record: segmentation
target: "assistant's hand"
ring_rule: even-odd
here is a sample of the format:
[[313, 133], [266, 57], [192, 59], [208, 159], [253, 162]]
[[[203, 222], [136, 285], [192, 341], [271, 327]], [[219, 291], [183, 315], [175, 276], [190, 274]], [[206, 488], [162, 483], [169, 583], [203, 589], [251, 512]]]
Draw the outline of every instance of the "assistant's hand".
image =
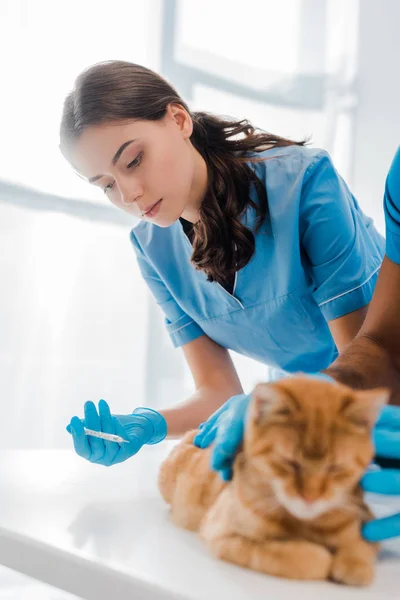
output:
[[[379, 419], [373, 433], [374, 442], [377, 456], [400, 460], [400, 407], [390, 406], [385, 406], [382, 411]], [[365, 491], [383, 494], [399, 496], [399, 511], [400, 509], [400, 469], [384, 469], [377, 471], [373, 471], [366, 473], [361, 481], [361, 486]], [[372, 542], [376, 542], [395, 537], [400, 535], [400, 512], [391, 516], [371, 521], [364, 525], [362, 532], [365, 539]]]
[[[66, 429], [72, 435], [75, 451], [79, 455], [93, 463], [110, 466], [124, 461], [137, 453], [144, 444], [156, 444], [163, 440], [167, 433], [167, 425], [163, 416], [156, 411], [145, 407], [136, 408], [131, 415], [111, 415], [109, 406], [105, 400], [100, 400], [98, 406], [98, 413], [94, 403], [90, 401], [86, 402], [84, 406], [85, 419], [81, 419], [74, 415]], [[117, 443], [86, 435], [83, 427], [90, 429], [107, 433], [116, 434], [129, 441], [127, 443]]]
[[207, 448], [215, 441], [211, 459], [211, 467], [220, 473], [221, 477], [226, 481], [232, 478], [232, 465], [236, 452], [240, 445], [243, 438], [245, 418], [251, 395], [241, 394], [232, 397], [220, 407], [217, 411], [212, 414], [206, 422], [200, 425], [199, 432], [194, 439], [194, 444], [200, 448]]

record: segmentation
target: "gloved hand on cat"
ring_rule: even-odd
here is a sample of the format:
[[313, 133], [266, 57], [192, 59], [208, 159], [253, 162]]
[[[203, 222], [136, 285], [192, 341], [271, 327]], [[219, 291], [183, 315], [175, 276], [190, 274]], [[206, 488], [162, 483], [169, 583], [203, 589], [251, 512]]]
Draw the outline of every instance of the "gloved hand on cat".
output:
[[[400, 460], [400, 407], [392, 406], [389, 405], [384, 407], [374, 430], [374, 441], [377, 457], [382, 457]], [[361, 482], [363, 489], [368, 492], [372, 492], [380, 494], [395, 495], [399, 495], [399, 509], [400, 507], [400, 469], [384, 468], [378, 471], [372, 471], [365, 474]], [[395, 537], [400, 535], [400, 512], [394, 515], [368, 522], [363, 529], [363, 536], [369, 541], [373, 542]]]
[[240, 394], [232, 397], [210, 416], [208, 420], [200, 425], [199, 432], [195, 437], [193, 441], [194, 445], [200, 448], [207, 448], [215, 441], [214, 447], [211, 458], [211, 466], [215, 471], [219, 471], [222, 478], [226, 481], [230, 480], [232, 476], [232, 463], [237, 450], [242, 441], [244, 430], [244, 425], [246, 413], [251, 399], [251, 394]]
[[[144, 444], [155, 444], [161, 442], [167, 435], [167, 425], [163, 416], [156, 411], [145, 407], [136, 408], [131, 415], [111, 415], [109, 407], [105, 400], [100, 400], [98, 412], [93, 402], [86, 402], [84, 408], [85, 418], [81, 419], [74, 415], [66, 429], [72, 435], [75, 450], [79, 455], [93, 463], [109, 466], [122, 462], [137, 453]], [[117, 443], [86, 435], [83, 427], [97, 431], [116, 434], [127, 440], [128, 443]]]
[[[200, 448], [206, 448], [215, 442], [211, 458], [211, 467], [220, 473], [221, 477], [227, 481], [232, 477], [232, 465], [235, 454], [242, 441], [246, 412], [251, 399], [251, 395], [242, 394], [231, 398], [223, 405], [204, 423], [200, 427], [200, 431], [194, 439], [194, 444]], [[400, 407], [384, 406], [374, 430], [374, 440], [377, 456], [400, 459]], [[400, 495], [400, 470], [385, 468], [381, 470], [367, 473], [361, 481], [361, 485], [365, 491], [383, 494]], [[365, 525], [363, 532], [364, 537], [370, 541], [379, 541], [400, 535], [400, 513], [390, 517], [374, 520]]]

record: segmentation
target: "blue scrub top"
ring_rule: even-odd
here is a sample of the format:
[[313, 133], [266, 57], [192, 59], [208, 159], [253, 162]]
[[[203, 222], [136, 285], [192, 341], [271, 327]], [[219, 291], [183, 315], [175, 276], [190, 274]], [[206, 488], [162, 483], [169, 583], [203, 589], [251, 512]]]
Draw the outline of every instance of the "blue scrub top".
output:
[[[166, 229], [142, 220], [131, 232], [131, 241], [136, 252], [140, 270], [158, 304], [165, 313], [167, 329], [175, 347], [181, 346], [205, 334], [222, 346], [277, 368], [290, 372], [315, 372], [327, 367], [338, 355], [327, 322], [363, 307], [370, 302], [383, 256], [385, 243], [374, 227], [371, 220], [363, 214], [346, 184], [336, 171], [327, 152], [298, 146], [269, 149], [258, 155], [269, 159], [258, 163], [248, 163], [267, 188], [269, 215], [255, 235], [256, 250], [249, 263], [236, 274], [233, 295], [216, 282], [208, 282], [205, 272], [196, 270], [190, 263], [192, 247], [178, 220]], [[249, 206], [241, 221], [254, 232], [256, 216], [254, 210]], [[253, 185], [250, 189], [251, 198], [259, 204], [260, 200]]]
[[386, 181], [384, 199], [384, 204], [386, 227], [386, 254], [395, 263], [400, 264], [400, 146], [395, 155], [388, 174]]

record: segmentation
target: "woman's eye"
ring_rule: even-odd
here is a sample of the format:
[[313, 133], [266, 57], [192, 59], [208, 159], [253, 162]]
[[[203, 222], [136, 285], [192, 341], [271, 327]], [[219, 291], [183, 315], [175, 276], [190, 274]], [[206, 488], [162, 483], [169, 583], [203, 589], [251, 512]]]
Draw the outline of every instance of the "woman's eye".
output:
[[103, 192], [106, 194], [110, 189], [111, 191], [114, 185], [114, 181], [113, 183], [109, 184], [103, 188]]
[[138, 155], [132, 162], [127, 165], [128, 170], [129, 169], [140, 164], [143, 154], [142, 152], [138, 154]]
[[[138, 166], [141, 162], [143, 154], [142, 151], [134, 160], [130, 162], [127, 166], [128, 169]], [[114, 182], [113, 182], [104, 187], [103, 190], [104, 193], [107, 194], [107, 192], [112, 190], [114, 185]]]

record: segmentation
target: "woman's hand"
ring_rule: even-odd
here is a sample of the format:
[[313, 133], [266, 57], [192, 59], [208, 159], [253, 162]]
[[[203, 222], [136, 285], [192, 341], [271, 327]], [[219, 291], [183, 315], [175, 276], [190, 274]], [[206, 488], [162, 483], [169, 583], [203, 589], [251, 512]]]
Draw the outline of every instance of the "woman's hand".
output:
[[232, 464], [236, 453], [243, 439], [244, 425], [247, 409], [252, 395], [240, 394], [232, 397], [210, 416], [208, 420], [200, 425], [199, 432], [194, 439], [193, 443], [200, 448], [207, 448], [215, 441], [211, 459], [211, 467], [220, 473], [221, 477], [226, 481], [232, 478]]
[[[105, 400], [100, 400], [98, 406], [98, 412], [93, 402], [87, 401], [84, 406], [84, 420], [74, 416], [66, 429], [72, 435], [74, 447], [77, 454], [93, 463], [110, 466], [124, 461], [137, 453], [144, 444], [155, 444], [165, 439], [167, 432], [167, 426], [164, 417], [156, 411], [148, 408], [142, 407], [135, 409], [131, 415], [111, 415], [109, 406]], [[119, 435], [127, 441], [119, 443], [105, 440], [85, 434], [84, 427], [97, 431]]]

